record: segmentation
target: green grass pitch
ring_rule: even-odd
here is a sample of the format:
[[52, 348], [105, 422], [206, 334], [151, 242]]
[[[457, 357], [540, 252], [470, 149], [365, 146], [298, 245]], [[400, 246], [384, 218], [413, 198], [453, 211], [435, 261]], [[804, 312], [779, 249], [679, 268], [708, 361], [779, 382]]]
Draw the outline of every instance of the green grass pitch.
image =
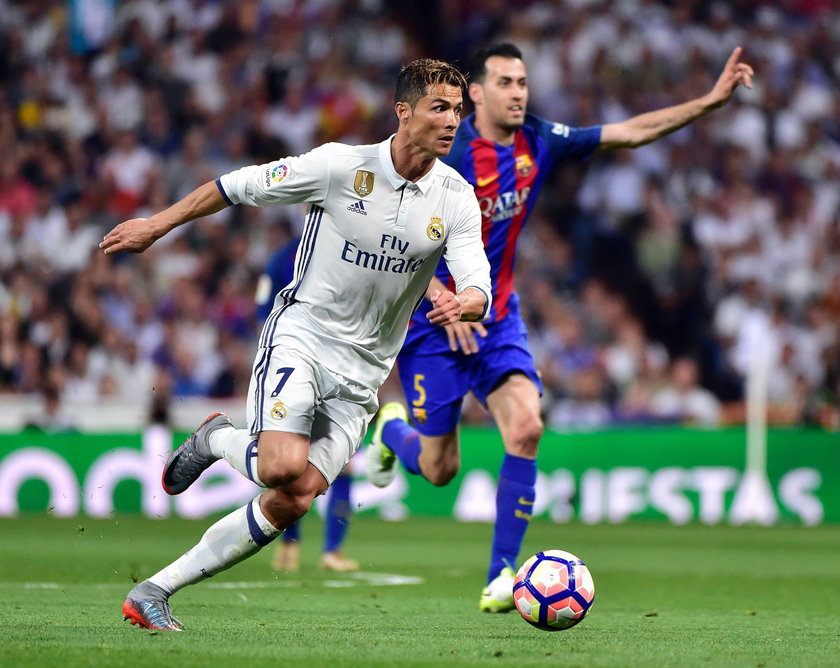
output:
[[151, 520], [136, 517], [67, 520], [31, 516], [0, 520], [0, 666], [217, 666], [505, 666], [836, 666], [840, 661], [840, 527], [733, 528], [639, 523], [611, 526], [558, 525], [544, 520], [532, 523], [521, 558], [546, 548], [567, 549], [585, 560], [593, 572], [598, 596], [589, 617], [571, 630], [550, 634], [530, 627], [516, 613], [488, 615], [477, 612], [491, 526], [420, 517], [398, 524], [365, 516], [355, 519], [346, 550], [362, 562], [363, 575], [325, 574], [317, 569], [321, 524], [315, 517], [304, 520], [303, 569], [295, 575], [270, 572], [271, 547], [213, 579], [180, 592], [172, 599], [174, 612], [188, 626], [185, 633], [148, 632], [123, 622], [119, 607], [134, 578], [145, 578], [196, 542], [209, 521]]

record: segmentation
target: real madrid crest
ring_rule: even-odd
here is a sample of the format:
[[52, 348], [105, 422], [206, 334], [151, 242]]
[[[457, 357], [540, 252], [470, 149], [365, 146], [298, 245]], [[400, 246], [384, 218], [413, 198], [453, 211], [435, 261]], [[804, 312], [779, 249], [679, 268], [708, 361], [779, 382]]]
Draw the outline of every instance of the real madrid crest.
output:
[[433, 241], [441, 241], [444, 235], [444, 228], [441, 217], [433, 216], [430, 220], [430, 224], [427, 226], [426, 231], [428, 238]]
[[374, 185], [375, 174], [371, 172], [363, 170], [357, 170], [356, 173], [354, 183], [354, 190], [359, 197], [364, 198], [372, 192]]
[[282, 401], [277, 401], [279, 402], [275, 402], [271, 410], [271, 415], [273, 419], [281, 420], [285, 418], [287, 414], [287, 409]]

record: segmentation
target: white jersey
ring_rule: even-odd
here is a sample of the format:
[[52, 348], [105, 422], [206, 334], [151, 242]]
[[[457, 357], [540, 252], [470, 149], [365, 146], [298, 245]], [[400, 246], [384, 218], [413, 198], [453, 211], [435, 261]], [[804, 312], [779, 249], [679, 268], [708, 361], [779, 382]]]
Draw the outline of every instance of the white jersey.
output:
[[473, 286], [486, 296], [485, 317], [489, 309], [491, 291], [489, 267], [481, 239], [481, 214], [471, 186], [454, 170], [438, 160], [424, 177], [413, 183], [397, 174], [390, 156], [391, 138], [377, 145], [351, 146], [335, 143], [326, 144], [300, 156], [243, 168], [218, 178], [217, 184], [227, 202], [262, 206], [305, 202], [310, 205], [295, 262], [294, 279], [275, 297], [274, 308], [264, 324], [259, 347], [285, 346], [305, 353], [335, 373], [372, 388], [378, 388], [386, 378], [403, 343], [411, 315], [424, 296], [442, 255], [459, 292]]

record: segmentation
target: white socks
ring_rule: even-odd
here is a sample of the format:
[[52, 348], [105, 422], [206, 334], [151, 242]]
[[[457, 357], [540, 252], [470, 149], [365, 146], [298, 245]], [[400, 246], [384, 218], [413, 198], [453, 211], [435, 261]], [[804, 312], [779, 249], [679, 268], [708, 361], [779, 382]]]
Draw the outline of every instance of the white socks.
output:
[[171, 564], [148, 579], [162, 588], [170, 595], [182, 588], [223, 571], [250, 556], [272, 541], [281, 531], [274, 527], [261, 511], [258, 496], [243, 507], [236, 510], [224, 517], [208, 528], [199, 543]]
[[227, 461], [235, 470], [261, 487], [265, 487], [258, 477], [257, 454], [257, 438], [251, 435], [247, 429], [222, 428], [212, 432], [209, 438], [210, 449], [214, 455]]

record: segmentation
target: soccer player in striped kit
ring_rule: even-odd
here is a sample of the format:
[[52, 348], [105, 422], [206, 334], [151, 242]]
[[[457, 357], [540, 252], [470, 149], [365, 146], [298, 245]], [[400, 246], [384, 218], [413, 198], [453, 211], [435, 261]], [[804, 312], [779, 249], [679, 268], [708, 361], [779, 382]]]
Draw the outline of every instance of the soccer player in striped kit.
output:
[[99, 245], [107, 253], [122, 251], [140, 252], [177, 226], [237, 203], [261, 206], [307, 202], [309, 206], [292, 282], [279, 292], [262, 331], [247, 400], [248, 427], [236, 429], [226, 415], [213, 414], [167, 459], [161, 484], [169, 495], [184, 492], [213, 462], [222, 459], [266, 491], [209, 527], [197, 545], [130, 591], [121, 608], [126, 619], [145, 628], [180, 631], [183, 626], [172, 614], [168, 598], [177, 591], [227, 569], [258, 551], [308, 511], [315, 497], [324, 493], [357, 449], [378, 406], [376, 394], [392, 368], [416, 305], [421, 301], [442, 257], [456, 280], [456, 291], [441, 290], [431, 296], [435, 306], [426, 316], [438, 327], [463, 319], [482, 319], [491, 307], [489, 266], [480, 237], [481, 215], [471, 187], [457, 172], [437, 159], [450, 151], [459, 124], [465, 79], [452, 64], [423, 58], [404, 67], [397, 77], [394, 108], [398, 121], [398, 132], [379, 144], [360, 146], [329, 143], [302, 155], [239, 169], [203, 185], [167, 209], [147, 219], [131, 219], [116, 226]]
[[[446, 162], [459, 171], [474, 187], [482, 213], [482, 234], [493, 278], [493, 308], [485, 323], [458, 323], [436, 330], [424, 320], [431, 303], [425, 301], [414, 317], [397, 365], [414, 426], [409, 425], [406, 408], [398, 403], [388, 403], [381, 409], [371, 445], [366, 452], [368, 475], [373, 483], [384, 487], [394, 478], [396, 457], [408, 472], [421, 475], [437, 486], [447, 484], [460, 467], [458, 428], [463, 397], [470, 391], [488, 408], [502, 435], [505, 451], [497, 488], [495, 525], [486, 587], [482, 590], [479, 609], [488, 612], [504, 612], [514, 608], [511, 590], [517, 559], [535, 500], [536, 458], [543, 427], [540, 411], [541, 382], [526, 341], [526, 329], [519, 312], [519, 298], [512, 288], [516, 243], [551, 166], [559, 161], [585, 158], [600, 150], [640, 147], [676, 130], [727, 103], [738, 84], [751, 87], [752, 67], [740, 61], [741, 47], [734, 50], [709, 94], [688, 102], [637, 116], [623, 122], [577, 129], [526, 114], [528, 95], [527, 71], [520, 50], [512, 44], [499, 44], [478, 52], [471, 60], [469, 94], [476, 112], [464, 120]], [[440, 266], [429, 291], [430, 295], [452, 282], [445, 267]]]

